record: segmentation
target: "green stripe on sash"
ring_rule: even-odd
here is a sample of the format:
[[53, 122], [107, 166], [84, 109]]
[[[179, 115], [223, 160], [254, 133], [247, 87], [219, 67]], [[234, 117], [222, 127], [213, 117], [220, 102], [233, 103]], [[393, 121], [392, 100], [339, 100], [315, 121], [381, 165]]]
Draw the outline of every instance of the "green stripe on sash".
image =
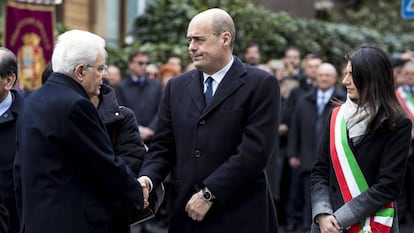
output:
[[346, 127], [346, 122], [344, 118], [342, 116], [341, 123], [341, 139], [346, 158], [349, 164], [351, 171], [358, 186], [360, 192], [365, 192], [368, 188], [368, 186], [360, 168], [350, 147], [348, 143], [348, 140], [346, 132], [347, 132]]

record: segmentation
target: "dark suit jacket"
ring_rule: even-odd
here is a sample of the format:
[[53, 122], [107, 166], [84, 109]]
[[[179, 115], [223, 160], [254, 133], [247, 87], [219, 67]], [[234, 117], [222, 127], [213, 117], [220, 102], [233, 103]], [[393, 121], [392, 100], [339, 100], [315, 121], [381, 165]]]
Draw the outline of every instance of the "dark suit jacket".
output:
[[[210, 104], [206, 107], [204, 102], [202, 84], [202, 73], [196, 69], [169, 80], [160, 106], [159, 121], [154, 139], [140, 174], [149, 176], [156, 186], [162, 181], [169, 171], [173, 168], [172, 185], [172, 210], [170, 222], [170, 233], [214, 232], [233, 232], [244, 233], [259, 232], [264, 233], [277, 232], [277, 222], [275, 210], [264, 171], [272, 152], [277, 136], [280, 102], [280, 94], [277, 80], [266, 72], [244, 64], [237, 57], [220, 84]], [[185, 206], [193, 194], [206, 185], [215, 196], [216, 200], [202, 222], [194, 222], [185, 211]]]
[[[400, 192], [407, 162], [409, 146], [411, 138], [411, 123], [409, 119], [405, 117], [401, 117], [398, 121], [393, 131], [384, 127], [386, 122], [384, 113], [381, 108], [378, 114], [374, 121], [371, 129], [361, 140], [357, 145], [353, 145], [352, 141], [348, 139], [350, 146], [370, 188], [357, 197], [345, 204], [341, 194], [339, 186], [331, 163], [329, 144], [329, 127], [327, 127], [323, 137], [321, 147], [311, 175], [312, 204], [313, 218], [320, 213], [326, 213], [330, 214], [334, 213], [339, 222], [344, 229], [358, 222], [371, 215], [384, 206], [397, 198]], [[395, 214], [393, 227], [391, 232], [398, 232], [398, 221]], [[320, 231], [315, 226], [313, 232]]]
[[319, 117], [317, 113], [317, 88], [312, 89], [299, 98], [291, 122], [291, 126], [288, 133], [288, 157], [299, 157], [301, 161], [300, 170], [301, 173], [307, 172], [311, 172], [312, 167], [316, 157], [317, 151], [320, 141], [320, 137], [324, 131], [323, 131], [331, 111], [336, 105], [331, 101], [334, 99], [345, 101], [346, 97], [345, 91], [338, 87], [336, 87], [329, 101], [325, 106], [323, 111]]
[[5, 207], [7, 208], [9, 215], [8, 233], [17, 233], [19, 230], [19, 220], [17, 212], [13, 179], [13, 164], [16, 152], [16, 121], [19, 115], [23, 111], [24, 103], [24, 97], [20, 93], [15, 90], [11, 90], [12, 95], [13, 97], [12, 104], [6, 112], [0, 116], [0, 141], [2, 145], [0, 151], [0, 191], [3, 195]]
[[153, 129], [155, 129], [158, 117], [158, 109], [162, 94], [163, 90], [161, 85], [157, 81], [153, 80], [146, 79], [141, 83], [134, 83], [131, 77], [127, 77], [122, 80], [119, 84], [116, 89], [116, 93], [118, 100], [120, 104], [130, 108], [135, 113], [138, 124]]
[[132, 173], [123, 160], [115, 156], [104, 126], [98, 115], [97, 110], [90, 101], [82, 87], [71, 78], [62, 74], [53, 73], [44, 86], [34, 92], [28, 97], [26, 107], [21, 119], [18, 123], [18, 147], [17, 160], [21, 165], [21, 180], [23, 207], [22, 232], [34, 233], [53, 232], [69, 233], [110, 232], [111, 227], [112, 203], [117, 202], [131, 206], [143, 206], [142, 190]]
[[299, 86], [291, 91], [289, 96], [287, 100], [286, 101], [284, 109], [284, 115], [282, 121], [283, 123], [288, 125], [289, 129], [291, 126], [291, 120], [293, 116], [297, 104], [299, 100], [302, 96], [310, 91], [315, 89], [315, 86], [312, 84], [307, 82], [307, 78], [304, 76], [299, 79]]

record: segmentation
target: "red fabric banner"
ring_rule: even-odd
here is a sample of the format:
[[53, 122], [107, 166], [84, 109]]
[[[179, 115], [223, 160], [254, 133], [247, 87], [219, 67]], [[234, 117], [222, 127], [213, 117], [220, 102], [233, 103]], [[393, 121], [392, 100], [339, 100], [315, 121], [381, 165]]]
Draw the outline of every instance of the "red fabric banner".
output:
[[4, 46], [14, 52], [18, 58], [19, 70], [19, 88], [31, 91], [41, 86], [41, 75], [46, 65], [50, 60], [52, 55], [54, 43], [55, 13], [54, 15], [54, 5], [39, 5], [9, 1], [5, 10], [5, 15]]

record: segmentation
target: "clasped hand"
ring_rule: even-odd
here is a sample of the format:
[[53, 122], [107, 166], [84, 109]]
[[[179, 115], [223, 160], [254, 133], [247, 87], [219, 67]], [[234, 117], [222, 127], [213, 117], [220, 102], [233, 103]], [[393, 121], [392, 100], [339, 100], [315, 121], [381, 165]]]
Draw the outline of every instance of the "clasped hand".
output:
[[203, 191], [196, 192], [198, 193], [193, 194], [191, 198], [186, 205], [185, 210], [188, 214], [189, 217], [196, 221], [202, 221], [212, 205], [212, 202], [206, 201], [208, 200], [203, 199], [202, 192]]
[[321, 233], [341, 233], [342, 231], [342, 229], [339, 223], [335, 217], [334, 215], [322, 214], [320, 215], [318, 215], [317, 219]]
[[144, 209], [148, 207], [149, 205], [149, 199], [150, 185], [148, 180], [143, 177], [139, 177], [141, 178], [138, 178], [138, 182], [139, 182], [142, 188], [144, 201]]

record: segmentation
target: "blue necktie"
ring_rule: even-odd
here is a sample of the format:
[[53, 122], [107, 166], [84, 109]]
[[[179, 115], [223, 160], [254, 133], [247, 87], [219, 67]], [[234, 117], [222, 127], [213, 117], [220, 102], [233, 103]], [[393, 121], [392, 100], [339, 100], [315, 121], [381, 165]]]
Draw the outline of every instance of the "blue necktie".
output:
[[324, 95], [321, 95], [320, 98], [319, 104], [317, 105], [318, 109], [318, 115], [320, 115], [323, 111], [325, 104]]
[[206, 80], [206, 82], [207, 88], [205, 94], [204, 92], [204, 96], [206, 104], [207, 106], [210, 103], [213, 95], [213, 91], [212, 84], [213, 79], [210, 77], [209, 76]]

